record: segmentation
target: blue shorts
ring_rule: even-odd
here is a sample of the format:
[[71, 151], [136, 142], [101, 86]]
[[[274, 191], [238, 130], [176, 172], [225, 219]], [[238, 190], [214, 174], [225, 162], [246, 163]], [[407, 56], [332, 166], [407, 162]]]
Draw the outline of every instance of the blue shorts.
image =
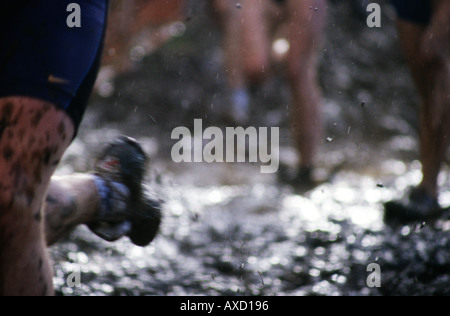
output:
[[432, 11], [431, 0], [391, 0], [397, 12], [397, 16], [401, 19], [410, 22], [418, 24], [426, 25], [430, 24], [432, 15]]
[[[101, 60], [109, 0], [0, 0], [0, 97], [17, 96], [27, 96], [41, 99], [52, 103], [66, 111], [73, 121], [77, 130], [83, 117], [89, 97], [96, 79]], [[80, 5], [81, 27], [70, 28], [67, 24], [67, 20], [72, 11], [67, 11], [69, 3], [76, 3]]]

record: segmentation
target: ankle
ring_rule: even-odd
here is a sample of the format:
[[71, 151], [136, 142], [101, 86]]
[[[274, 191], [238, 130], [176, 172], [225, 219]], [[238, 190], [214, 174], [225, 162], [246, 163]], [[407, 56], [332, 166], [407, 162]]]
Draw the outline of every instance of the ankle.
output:
[[94, 175], [94, 180], [97, 190], [99, 198], [99, 203], [97, 213], [98, 220], [107, 219], [111, 219], [111, 213], [121, 213], [126, 211], [127, 205], [126, 201], [127, 201], [130, 194], [129, 190], [124, 184], [117, 182], [112, 181], [108, 181], [97, 175]]
[[413, 189], [413, 191], [415, 194], [425, 196], [431, 199], [433, 199], [437, 200], [438, 198], [438, 194], [436, 186], [428, 186], [424, 184], [420, 184], [420, 185]]

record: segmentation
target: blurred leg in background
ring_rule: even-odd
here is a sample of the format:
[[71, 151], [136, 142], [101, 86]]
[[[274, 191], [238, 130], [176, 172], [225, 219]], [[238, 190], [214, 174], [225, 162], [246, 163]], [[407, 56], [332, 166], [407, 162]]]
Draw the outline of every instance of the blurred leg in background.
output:
[[270, 42], [268, 26], [268, 8], [273, 5], [270, 0], [240, 2], [236, 0], [214, 0], [212, 3], [213, 9], [218, 16], [223, 33], [223, 48], [225, 56], [225, 69], [229, 86], [231, 103], [229, 108], [224, 110], [224, 114], [230, 117], [234, 121], [241, 124], [247, 124], [250, 113], [250, 99], [249, 88], [260, 84], [266, 77], [270, 67]]
[[387, 219], [396, 218], [403, 220], [423, 220], [440, 216], [443, 211], [438, 202], [439, 189], [438, 184], [438, 178], [442, 166], [445, 160], [448, 147], [450, 143], [450, 8], [450, 2], [445, 0], [435, 0], [431, 1], [419, 0], [410, 1], [394, 0], [399, 16], [397, 24], [403, 49], [422, 100], [420, 111], [420, 156], [423, 178], [419, 186], [411, 190], [406, 200], [389, 202], [385, 205]]
[[290, 51], [288, 57], [287, 71], [293, 98], [291, 117], [292, 136], [300, 156], [301, 161], [299, 169], [293, 180], [295, 184], [306, 188], [313, 185], [313, 180], [311, 174], [315, 166], [315, 160], [317, 152], [323, 141], [322, 94], [318, 79], [318, 70], [321, 46], [323, 41], [327, 12], [327, 5], [325, 0], [307, 0], [303, 1], [289, 0], [288, 4], [289, 20], [289, 33]]
[[120, 0], [110, 0], [110, 11], [108, 19], [109, 22], [105, 39], [105, 53], [102, 61], [102, 65], [111, 67], [115, 73], [119, 74], [132, 68], [133, 61], [136, 57], [130, 59], [130, 54], [133, 48], [138, 47], [140, 59], [151, 53], [166, 42], [170, 37], [170, 33], [162, 27], [172, 24], [173, 22], [183, 20], [185, 0], [130, 0], [126, 1]]
[[226, 71], [231, 92], [232, 103], [229, 110], [234, 121], [241, 123], [247, 122], [250, 114], [250, 96], [248, 92], [249, 88], [259, 85], [270, 75], [272, 64], [272, 42], [278, 28], [286, 31], [286, 38], [289, 44], [289, 50], [284, 59], [286, 66], [287, 78], [292, 94], [292, 103], [290, 117], [293, 142], [301, 158], [301, 162], [294, 174], [288, 173], [281, 175], [282, 180], [295, 186], [308, 188], [313, 185], [312, 174], [315, 164], [315, 157], [323, 139], [322, 102], [322, 95], [318, 80], [318, 66], [321, 46], [323, 39], [327, 13], [327, 5], [326, 0], [268, 0], [243, 2], [223, 0], [214, 0], [214, 9], [219, 15], [224, 35], [223, 45], [225, 54]]

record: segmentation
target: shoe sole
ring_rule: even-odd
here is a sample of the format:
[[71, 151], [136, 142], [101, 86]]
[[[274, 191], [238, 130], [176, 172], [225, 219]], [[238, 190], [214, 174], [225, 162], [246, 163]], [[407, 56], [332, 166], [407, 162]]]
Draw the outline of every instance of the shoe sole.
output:
[[159, 201], [153, 200], [149, 198], [143, 198], [141, 206], [139, 208], [141, 212], [132, 214], [131, 219], [131, 230], [128, 236], [135, 245], [143, 247], [149, 245], [155, 238], [159, 231], [162, 219], [162, 203]]

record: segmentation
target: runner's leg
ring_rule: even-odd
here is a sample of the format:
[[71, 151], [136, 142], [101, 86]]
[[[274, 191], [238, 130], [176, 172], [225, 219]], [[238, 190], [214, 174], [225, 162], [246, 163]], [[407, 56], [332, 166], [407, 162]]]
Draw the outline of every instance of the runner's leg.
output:
[[25, 97], [9, 97], [0, 99], [0, 147], [2, 151], [0, 155], [0, 295], [48, 295], [53, 293], [52, 278], [52, 270], [49, 264], [44, 235], [42, 204], [52, 175], [64, 152], [71, 142], [74, 132], [74, 127], [71, 119], [61, 110], [49, 103], [41, 100]]
[[438, 177], [450, 140], [450, 98], [448, 93], [450, 89], [450, 58], [448, 54], [450, 45], [450, 2], [439, 0], [434, 3], [432, 22], [427, 28], [402, 20], [398, 20], [398, 27], [405, 54], [422, 99], [422, 105], [420, 109], [420, 131], [421, 157], [423, 177], [420, 187], [436, 199], [438, 195]]
[[327, 12], [325, 0], [307, 0], [303, 1], [289, 0], [288, 2], [290, 33], [289, 34], [289, 39], [291, 46], [288, 58], [288, 67], [289, 80], [293, 96], [292, 115], [291, 123], [292, 129], [292, 134], [301, 158], [301, 169], [309, 169], [314, 167], [315, 161], [315, 156], [323, 138], [322, 102], [322, 96], [318, 81], [318, 64], [320, 53], [320, 49], [324, 34], [324, 30]]

